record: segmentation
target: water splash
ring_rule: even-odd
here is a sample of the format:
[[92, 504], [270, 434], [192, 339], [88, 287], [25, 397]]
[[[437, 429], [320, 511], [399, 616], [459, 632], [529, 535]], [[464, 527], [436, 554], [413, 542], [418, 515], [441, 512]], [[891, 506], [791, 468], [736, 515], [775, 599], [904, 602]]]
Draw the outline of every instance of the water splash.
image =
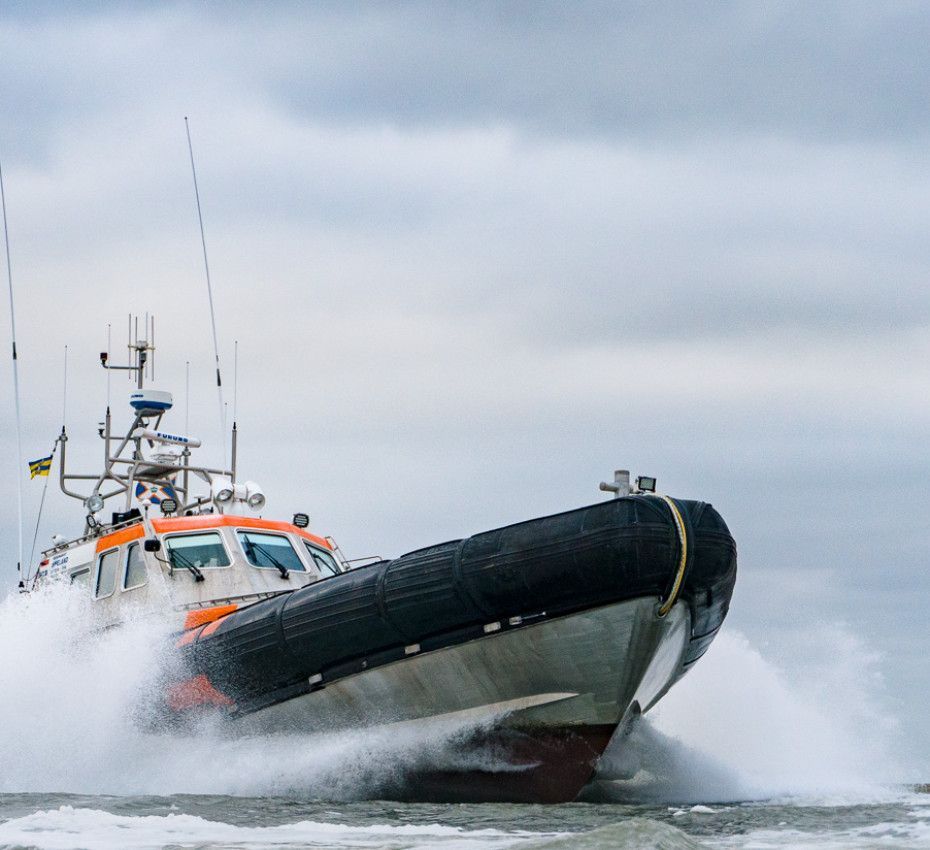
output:
[[402, 788], [407, 774], [430, 768], [496, 768], [493, 753], [470, 753], [461, 746], [465, 738], [492, 718], [372, 728], [327, 734], [238, 735], [227, 723], [206, 721], [192, 732], [157, 732], [141, 721], [155, 702], [163, 672], [171, 662], [169, 627], [163, 621], [144, 618], [132, 619], [118, 629], [94, 630], [88, 598], [63, 586], [23, 597], [8, 597], [0, 606], [0, 792], [45, 791], [104, 794], [213, 794], [258, 795], [297, 793], [329, 799], [369, 798]]
[[[294, 794], [333, 800], [370, 799], [395, 790], [412, 771], [465, 766], [460, 741], [473, 727], [422, 724], [314, 735], [288, 734], [234, 737], [228, 724], [203, 725], [195, 734], [153, 732], [138, 721], [138, 714], [153, 702], [158, 680], [170, 660], [168, 626], [142, 617], [118, 629], [92, 632], [90, 602], [81, 594], [62, 588], [0, 601], [0, 792], [34, 791], [103, 794]], [[624, 782], [607, 782], [609, 799], [696, 801], [770, 798], [776, 795], [875, 795], [877, 785], [894, 778], [895, 760], [890, 756], [895, 728], [884, 707], [876, 671], [879, 659], [850, 633], [832, 626], [807, 642], [818, 650], [789, 672], [767, 661], [743, 636], [732, 632], [720, 635], [708, 654], [604, 760], [604, 777], [626, 777]]]
[[622, 798], [686, 801], [765, 799], [780, 796], [844, 799], [874, 799], [902, 777], [902, 769], [895, 755], [897, 724], [889, 710], [880, 674], [881, 657], [845, 628], [829, 624], [804, 635], [805, 654], [796, 654], [790, 671], [766, 659], [744, 636], [732, 631], [721, 633], [707, 654], [630, 735], [624, 753], [609, 752], [604, 773], [624, 778], [607, 791]]

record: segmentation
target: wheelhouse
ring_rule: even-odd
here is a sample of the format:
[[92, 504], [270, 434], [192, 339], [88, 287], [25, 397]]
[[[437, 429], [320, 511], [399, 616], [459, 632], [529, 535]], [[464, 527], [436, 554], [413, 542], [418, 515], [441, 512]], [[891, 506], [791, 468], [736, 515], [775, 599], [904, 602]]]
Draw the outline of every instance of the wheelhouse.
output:
[[[207, 514], [198, 516], [163, 518], [148, 522], [140, 520], [96, 538], [89, 553], [87, 543], [77, 541], [46, 553], [38, 573], [38, 581], [63, 581], [84, 588], [99, 609], [105, 623], [123, 618], [125, 606], [163, 612], [167, 609], [181, 612], [227, 606], [238, 607], [337, 575], [345, 569], [339, 560], [333, 543], [292, 524], [252, 517]], [[58, 563], [53, 574], [49, 571], [52, 562]]]
[[[137, 382], [129, 400], [134, 420], [124, 432], [115, 432], [109, 406], [98, 432], [104, 448], [104, 467], [98, 474], [74, 473], [67, 468], [67, 434], [64, 427], [54, 444], [59, 448], [58, 477], [62, 493], [81, 501], [86, 514], [83, 535], [68, 542], [56, 536], [54, 547], [45, 551], [31, 582], [27, 575], [23, 590], [51, 581], [65, 581], [85, 589], [106, 622], [119, 622], [125, 605], [154, 613], [243, 605], [337, 575], [348, 567], [332, 540], [308, 532], [309, 516], [297, 513], [290, 523], [261, 517], [266, 494], [256, 482], [237, 479], [237, 425], [233, 423], [228, 455], [220, 468], [196, 464], [190, 458], [201, 442], [190, 436], [162, 430], [161, 421], [174, 405], [171, 393], [142, 386], [146, 377], [151, 377], [154, 361], [154, 320], [145, 319], [145, 338], [130, 339], [131, 362], [124, 367], [111, 364], [108, 353], [100, 354], [103, 368], [126, 371]], [[103, 512], [111, 500], [119, 505], [110, 515]]]

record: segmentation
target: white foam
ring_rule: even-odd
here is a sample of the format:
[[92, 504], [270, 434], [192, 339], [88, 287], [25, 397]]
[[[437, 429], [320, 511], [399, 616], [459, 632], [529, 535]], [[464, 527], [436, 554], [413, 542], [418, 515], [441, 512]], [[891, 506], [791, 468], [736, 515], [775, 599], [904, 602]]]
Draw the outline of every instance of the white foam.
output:
[[311, 846], [368, 847], [391, 848], [440, 847], [450, 850], [469, 850], [473, 848], [506, 848], [540, 836], [527, 833], [509, 833], [490, 829], [468, 830], [440, 825], [389, 825], [351, 826], [332, 823], [305, 821], [271, 827], [245, 827], [213, 821], [186, 814], [135, 816], [117, 815], [104, 811], [63, 806], [55, 810], [41, 811], [0, 824], [0, 846], [25, 846], [46, 850], [71, 850], [76, 846], [90, 850], [146, 850], [166, 847], [194, 847], [209, 846], [245, 848], [287, 848]]
[[897, 848], [897, 850], [925, 850], [930, 844], [930, 829], [924, 823], [888, 822], [860, 828], [841, 830], [804, 831], [796, 829], [768, 829], [752, 830], [739, 836], [715, 841], [714, 846], [732, 848], [745, 848], [749, 850], [777, 850], [784, 847], [793, 850], [874, 850], [879, 847]]

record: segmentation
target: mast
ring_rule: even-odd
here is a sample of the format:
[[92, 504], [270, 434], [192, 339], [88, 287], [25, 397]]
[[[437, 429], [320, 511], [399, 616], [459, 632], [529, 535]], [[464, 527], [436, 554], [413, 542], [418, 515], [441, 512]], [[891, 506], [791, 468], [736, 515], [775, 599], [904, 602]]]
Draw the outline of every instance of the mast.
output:
[[0, 204], [2, 210], [8, 283], [12, 345], [12, 354], [17, 443], [17, 465], [16, 469], [17, 489], [17, 517], [18, 549], [17, 572], [20, 576], [19, 587], [24, 588], [22, 577], [23, 545], [23, 477], [22, 467], [23, 461], [20, 392], [19, 383], [13, 284], [5, 196], [2, 174], [2, 166], [0, 166]]
[[[136, 519], [133, 499], [138, 485], [143, 484], [152, 489], [152, 500], [140, 497], [145, 505], [158, 502], [165, 515], [225, 511], [238, 506], [259, 512], [265, 503], [264, 491], [254, 482], [235, 483], [237, 428], [232, 431], [232, 464], [218, 468], [191, 463], [191, 450], [202, 446], [199, 439], [161, 429], [161, 421], [174, 404], [172, 393], [145, 387], [153, 371], [154, 349], [154, 316], [145, 317], [144, 326], [129, 315], [130, 357], [126, 365], [111, 364], [108, 352], [100, 351], [100, 364], [106, 371], [123, 371], [136, 388], [131, 391], [129, 402], [135, 416], [126, 431], [116, 424], [110, 407], [97, 431], [104, 447], [103, 469], [95, 474], [77, 474], [68, 471], [66, 458], [67, 436], [64, 425], [55, 445], [61, 448], [59, 477], [62, 493], [81, 501], [86, 510], [84, 536], [97, 537], [108, 529]], [[109, 523], [98, 516], [110, 498], [125, 499], [125, 507], [115, 512]], [[187, 362], [185, 372], [185, 433], [189, 424], [189, 366]], [[193, 490], [196, 479], [206, 485], [207, 494], [194, 496]], [[175, 491], [171, 500], [163, 495], [156, 499], [153, 494], [169, 487]], [[67, 391], [67, 360], [62, 414], [65, 419]], [[180, 447], [165, 450], [162, 446]], [[131, 337], [135, 326], [136, 338]]]
[[[185, 500], [178, 508], [197, 507], [203, 499], [191, 501], [190, 474], [212, 486], [214, 481], [231, 479], [229, 468], [216, 468], [190, 464], [190, 449], [200, 447], [200, 441], [191, 437], [159, 431], [162, 416], [173, 406], [172, 394], [156, 390], [144, 390], [146, 379], [153, 372], [154, 351], [154, 317], [147, 316], [142, 329], [144, 336], [138, 336], [138, 324], [131, 315], [128, 321], [131, 335], [135, 322], [137, 337], [134, 341], [130, 334], [130, 361], [126, 366], [110, 363], [108, 352], [100, 351], [100, 364], [108, 371], [124, 371], [137, 387], [130, 402], [136, 416], [126, 432], [114, 433], [113, 414], [109, 407], [98, 431], [104, 447], [103, 471], [95, 475], [69, 473], [66, 466], [66, 435], [63, 430], [59, 439], [61, 446], [60, 484], [62, 492], [83, 502], [88, 512], [87, 533], [100, 528], [100, 523], [93, 515], [102, 510], [105, 502], [112, 497], [125, 496], [126, 511], [131, 509], [134, 490], [137, 483], [142, 482], [158, 486], [170, 485]], [[142, 447], [154, 448], [158, 444], [178, 445], [183, 449], [176, 462], [146, 457]], [[91, 482], [91, 491], [83, 494], [69, 487], [71, 482]], [[189, 376], [185, 385], [189, 397]]]

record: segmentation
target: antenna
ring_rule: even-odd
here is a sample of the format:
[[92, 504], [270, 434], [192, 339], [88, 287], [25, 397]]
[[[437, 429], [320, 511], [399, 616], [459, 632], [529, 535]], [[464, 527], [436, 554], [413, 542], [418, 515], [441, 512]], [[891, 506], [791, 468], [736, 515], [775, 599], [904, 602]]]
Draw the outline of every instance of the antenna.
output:
[[62, 427], [64, 430], [66, 423], [67, 399], [67, 386], [68, 364], [68, 346], [64, 345], [64, 363], [63, 386], [63, 399], [62, 422]]
[[[108, 328], [107, 335], [107, 359], [108, 363], [111, 354], [112, 326], [109, 322], [106, 328]], [[106, 370], [107, 378], [107, 410], [110, 410], [111, 400], [111, 385], [110, 370]]]
[[225, 412], [222, 389], [218, 340], [216, 326], [214, 305], [205, 238], [202, 212], [189, 124], [187, 116], [184, 118], [189, 150], [202, 245], [210, 311], [216, 370], [219, 409], [223, 444], [223, 457], [225, 465], [226, 455]]
[[237, 398], [238, 376], [238, 341], [234, 340], [234, 374], [233, 397], [233, 419], [231, 441], [231, 448], [230, 469], [232, 473], [233, 482], [236, 478], [238, 433], [237, 426]]
[[238, 341], [234, 340], [234, 374], [233, 397], [233, 428], [236, 428], [237, 416], [237, 398], [238, 376]]
[[22, 579], [23, 541], [23, 480], [22, 466], [23, 462], [21, 417], [15, 318], [13, 286], [5, 195], [2, 176], [2, 167], [0, 167], [0, 205], [2, 209], [7, 271], [10, 311], [15, 408], [17, 436], [17, 477], [18, 520], [17, 524], [18, 536], [18, 554], [17, 571], [20, 575], [20, 587], [24, 586]]
[[189, 413], [190, 391], [190, 363], [188, 360], [186, 363], [185, 380], [186, 378], [185, 387], [185, 434], [190, 434], [189, 423]]
[[[51, 470], [45, 477], [36, 519], [33, 540], [31, 546], [29, 559], [26, 566], [25, 583], [28, 588], [33, 566], [35, 562], [35, 551], [45, 504]], [[67, 384], [68, 368], [68, 346], [64, 345], [63, 395], [62, 426], [61, 435], [54, 441], [51, 457], [52, 463], [59, 444], [67, 439], [66, 434]], [[33, 590], [36, 585], [33, 581]]]
[[[109, 351], [103, 351], [100, 355], [101, 366], [108, 371], [114, 370], [126, 372], [129, 380], [135, 379], [137, 388], [141, 390], [144, 385], [144, 377], [154, 373], [154, 368], [149, 372], [150, 354], [154, 352], [154, 345], [152, 341], [152, 333], [154, 326], [154, 318], [150, 326], [148, 316], [144, 319], [143, 333], [148, 337], [144, 339], [138, 337], [138, 317], [134, 317], [130, 314], [128, 319], [129, 339], [128, 345], [129, 353], [129, 365], [115, 365], [111, 363]], [[108, 379], [107, 406], [108, 413], [110, 405], [110, 385]], [[111, 333], [108, 325], [108, 348], [111, 340]], [[133, 342], [133, 329], [135, 325], [136, 338]]]
[[[150, 343], [151, 339], [149, 331], [149, 313], [146, 311], [144, 319], [144, 328], [145, 340]], [[151, 373], [150, 368], [151, 366], [150, 359], [147, 359], [145, 364], [144, 373], [146, 378], [151, 379]]]

